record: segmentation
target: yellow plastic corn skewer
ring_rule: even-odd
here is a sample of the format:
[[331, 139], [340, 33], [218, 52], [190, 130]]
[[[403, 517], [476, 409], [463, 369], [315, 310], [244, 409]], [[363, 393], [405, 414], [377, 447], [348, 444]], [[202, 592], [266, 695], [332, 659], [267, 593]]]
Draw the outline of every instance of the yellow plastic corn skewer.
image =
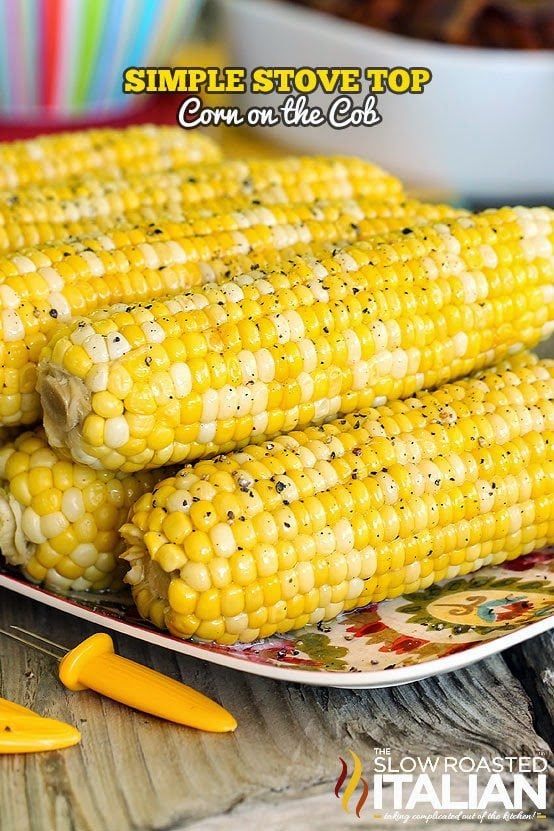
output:
[[117, 532], [134, 501], [167, 474], [162, 470], [128, 475], [98, 471], [63, 460], [58, 452], [48, 447], [42, 427], [32, 432], [26, 432], [0, 449], [0, 551], [10, 564], [20, 567], [26, 577], [56, 591], [79, 590], [117, 590], [121, 588], [124, 567], [118, 557], [124, 546]]
[[374, 233], [431, 218], [446, 217], [456, 213], [451, 207], [413, 203], [376, 203], [372, 201], [340, 201], [316, 205], [278, 206], [256, 210], [248, 217], [228, 216], [216, 220], [224, 226], [255, 223], [235, 231], [219, 231], [204, 235], [187, 236], [195, 227], [165, 221], [124, 232], [116, 230], [100, 238], [43, 247], [32, 252], [0, 258], [0, 274], [5, 274], [0, 289], [0, 424], [32, 424], [40, 417], [40, 405], [36, 391], [36, 363], [49, 334], [60, 322], [117, 302], [130, 303], [176, 293], [207, 280], [233, 277], [245, 268], [245, 258], [255, 258], [255, 266], [279, 263], [278, 249], [285, 247], [289, 255], [291, 245], [307, 246], [308, 242], [369, 237]]
[[354, 414], [319, 427], [311, 427], [244, 450], [189, 466], [138, 500], [122, 533], [128, 545], [129, 580], [140, 615], [179, 636], [228, 643], [254, 640], [336, 617], [340, 612], [423, 589], [440, 580], [465, 574], [486, 565], [500, 563], [554, 542], [554, 361], [540, 361], [527, 353], [501, 367], [418, 396]]
[[220, 158], [220, 149], [209, 137], [197, 132], [192, 133], [176, 127], [148, 125], [140, 125], [121, 129], [106, 128], [42, 136], [34, 139], [0, 144], [0, 189], [11, 189], [33, 183], [43, 183], [93, 171], [101, 174], [105, 167], [131, 173], [145, 173], [177, 167], [196, 162], [213, 162]]
[[6, 715], [14, 715], [41, 718], [41, 716], [28, 708], [0, 697], [0, 716], [4, 717]]
[[2, 714], [0, 709], [0, 755], [9, 754], [25, 753], [63, 749], [79, 743], [81, 738], [80, 732], [72, 726], [57, 720], [38, 717], [34, 714], [30, 716], [20, 715]]
[[367, 242], [339, 248], [322, 258], [302, 257], [259, 279], [247, 275], [219, 285], [202, 286], [191, 293], [146, 305], [114, 308], [58, 328], [43, 356], [38, 380], [48, 441], [92, 467], [132, 471], [223, 452], [344, 413], [413, 394], [502, 359], [510, 351], [534, 345], [551, 330], [554, 319], [554, 210], [521, 208], [500, 210], [402, 230]]
[[42, 717], [32, 711], [8, 701], [0, 699], [0, 755], [47, 751], [67, 748], [80, 742], [81, 734], [75, 727], [57, 720]]
[[[402, 199], [403, 191], [400, 181], [372, 164], [355, 158], [299, 156], [272, 160], [228, 160], [217, 163], [197, 165], [145, 175], [145, 171], [112, 177], [97, 174], [82, 175], [73, 180], [23, 188], [13, 192], [0, 192], [0, 224], [13, 236], [21, 225], [21, 234], [27, 233], [22, 226], [35, 223], [62, 224], [122, 215], [148, 207], [162, 213], [170, 205], [189, 209], [194, 203], [234, 198], [259, 198], [263, 202], [311, 202], [321, 199], [362, 197], [387, 200]], [[51, 238], [60, 238], [59, 231]]]
[[61, 749], [77, 744], [81, 737], [80, 733], [75, 727], [63, 722], [43, 717], [28, 708], [0, 697], [0, 755], [5, 754], [25, 753]]
[[71, 650], [67, 650], [55, 642], [16, 626], [6, 630], [0, 630], [2, 634], [52, 656], [60, 662], [59, 677], [64, 686], [73, 691], [93, 690], [104, 696], [141, 711], [176, 723], [207, 731], [220, 733], [234, 731], [238, 725], [235, 718], [221, 706], [197, 691], [156, 671], [116, 654], [112, 639], [107, 633], [96, 633]]

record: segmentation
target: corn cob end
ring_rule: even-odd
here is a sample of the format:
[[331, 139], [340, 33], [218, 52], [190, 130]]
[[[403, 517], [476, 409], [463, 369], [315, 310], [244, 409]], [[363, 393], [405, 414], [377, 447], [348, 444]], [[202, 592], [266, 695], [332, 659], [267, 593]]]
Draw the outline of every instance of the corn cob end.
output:
[[[84, 543], [75, 546], [75, 550], [64, 554], [56, 551], [44, 536], [41, 542], [32, 541], [24, 529], [29, 521], [24, 515], [25, 509], [4, 487], [0, 491], [0, 552], [9, 564], [18, 567], [30, 582], [43, 585], [56, 592], [77, 591], [118, 591], [124, 587], [123, 576], [126, 570], [125, 564], [120, 561], [109, 552], [98, 551], [89, 543]], [[102, 569], [96, 568], [103, 559]]]
[[[37, 381], [37, 389], [40, 394], [43, 411], [43, 423], [50, 446], [60, 450], [63, 455], [70, 456], [68, 451], [63, 449], [71, 445], [72, 430], [81, 426], [84, 420], [91, 410], [91, 394], [85, 384], [79, 379], [70, 375], [57, 367], [49, 367], [48, 372], [44, 374], [40, 374]], [[93, 468], [100, 468], [99, 463], [93, 459], [89, 462]], [[88, 457], [77, 459], [84, 463], [89, 463]]]

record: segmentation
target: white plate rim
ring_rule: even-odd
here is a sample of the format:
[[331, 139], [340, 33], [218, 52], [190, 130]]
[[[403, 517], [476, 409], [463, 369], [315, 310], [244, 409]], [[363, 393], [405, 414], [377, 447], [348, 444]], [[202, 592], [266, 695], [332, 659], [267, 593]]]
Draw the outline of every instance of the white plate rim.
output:
[[0, 587], [13, 591], [34, 600], [97, 625], [166, 649], [221, 666], [275, 680], [314, 686], [354, 689], [384, 688], [410, 683], [464, 668], [470, 665], [554, 628], [554, 614], [523, 626], [517, 630], [480, 643], [465, 650], [406, 667], [397, 667], [387, 670], [353, 672], [343, 671], [334, 672], [297, 669], [265, 663], [260, 663], [219, 652], [188, 641], [182, 641], [162, 632], [144, 629], [84, 607], [63, 597], [55, 595], [31, 584], [23, 583], [9, 575], [0, 573]]

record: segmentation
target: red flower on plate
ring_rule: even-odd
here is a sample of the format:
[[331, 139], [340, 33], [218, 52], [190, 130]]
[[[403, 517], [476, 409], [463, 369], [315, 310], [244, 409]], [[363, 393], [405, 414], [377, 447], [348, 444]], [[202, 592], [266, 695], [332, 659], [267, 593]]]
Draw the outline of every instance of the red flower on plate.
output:
[[401, 635], [391, 643], [380, 647], [379, 652], [394, 652], [397, 654], [404, 654], [415, 651], [421, 647], [429, 643], [429, 641], [404, 635]]
[[353, 634], [356, 638], [378, 633], [389, 628], [386, 624], [379, 620], [377, 620], [361, 625], [355, 625], [347, 627], [346, 631]]
[[501, 610], [497, 612], [495, 618], [497, 621], [510, 620], [516, 618], [533, 608], [533, 604], [527, 600], [519, 600], [501, 607]]

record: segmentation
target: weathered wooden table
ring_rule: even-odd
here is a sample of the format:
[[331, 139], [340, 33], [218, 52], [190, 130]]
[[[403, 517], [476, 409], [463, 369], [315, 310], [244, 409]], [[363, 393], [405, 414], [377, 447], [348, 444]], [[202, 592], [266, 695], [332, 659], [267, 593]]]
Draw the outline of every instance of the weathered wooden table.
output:
[[[393, 755], [494, 757], [547, 755], [550, 759], [550, 793], [553, 785], [551, 748], [554, 741], [554, 632], [550, 632], [527, 643], [461, 671], [386, 690], [347, 691], [288, 684], [225, 669], [117, 636], [118, 651], [193, 686], [218, 700], [236, 715], [239, 725], [235, 734], [213, 735], [170, 724], [130, 710], [90, 692], [70, 693], [58, 682], [54, 660], [4, 638], [1, 642], [1, 695], [78, 726], [82, 732], [81, 745], [60, 752], [0, 757], [0, 831], [178, 831], [245, 831], [249, 829], [314, 831], [399, 828], [398, 822], [373, 817], [373, 809], [356, 818], [352, 806], [347, 815], [333, 792], [340, 769], [339, 756], [347, 757], [350, 748], [368, 765], [376, 747], [390, 747]], [[90, 625], [0, 589], [0, 626], [16, 622], [72, 646], [93, 631]], [[548, 818], [509, 824], [503, 820], [485, 823], [489, 831], [517, 827], [518, 831], [548, 831]], [[451, 824], [462, 831], [480, 827], [478, 822]], [[461, 795], [465, 781], [454, 782], [453, 794]], [[439, 826], [415, 822], [405, 827], [419, 829]]]

